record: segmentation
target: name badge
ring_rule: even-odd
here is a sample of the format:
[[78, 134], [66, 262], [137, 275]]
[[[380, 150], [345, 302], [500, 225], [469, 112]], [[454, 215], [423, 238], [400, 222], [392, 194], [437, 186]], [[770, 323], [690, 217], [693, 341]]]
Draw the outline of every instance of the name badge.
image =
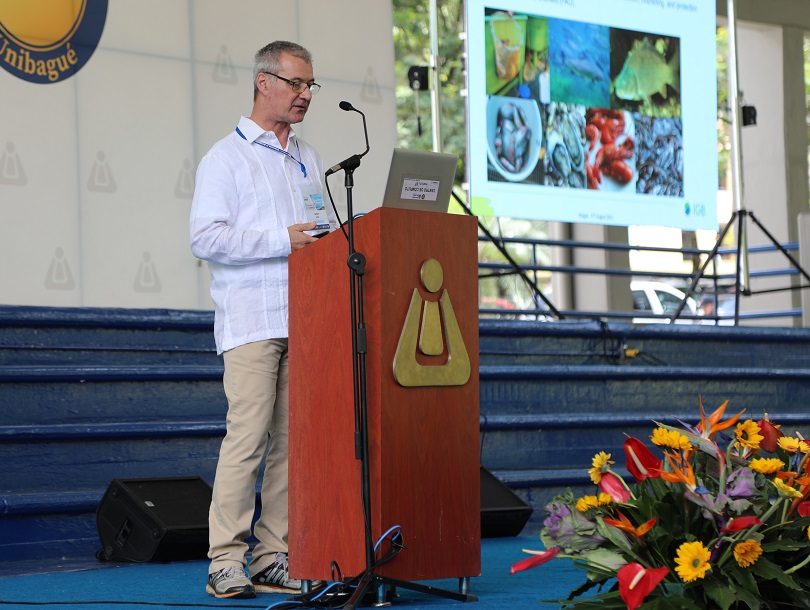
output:
[[319, 193], [313, 192], [304, 194], [304, 200], [305, 208], [308, 222], [315, 222], [317, 225], [314, 230], [321, 231], [330, 229], [330, 224], [324, 202], [323, 194]]

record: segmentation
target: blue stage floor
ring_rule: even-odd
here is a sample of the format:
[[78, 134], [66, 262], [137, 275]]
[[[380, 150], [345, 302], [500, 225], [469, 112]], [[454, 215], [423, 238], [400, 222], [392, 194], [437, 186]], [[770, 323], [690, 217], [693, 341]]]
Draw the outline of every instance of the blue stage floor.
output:
[[[205, 560], [162, 564], [103, 564], [87, 563], [82, 569], [75, 565], [63, 571], [10, 576], [0, 574], [0, 609], [22, 610], [42, 605], [50, 609], [84, 607], [101, 608], [209, 608], [213, 607], [268, 608], [289, 598], [285, 595], [260, 595], [251, 600], [221, 600], [204, 593], [208, 565]], [[457, 601], [399, 589], [391, 607], [415, 610], [443, 607], [468, 607], [472, 610], [521, 609], [544, 610], [559, 608], [559, 604], [545, 603], [541, 600], [565, 598], [571, 590], [584, 582], [584, 573], [574, 567], [566, 560], [555, 560], [536, 569], [510, 576], [509, 569], [514, 562], [526, 557], [521, 548], [542, 549], [542, 544], [536, 536], [522, 536], [513, 538], [482, 539], [482, 575], [471, 579], [470, 593], [477, 596], [479, 601], [465, 604]], [[448, 579], [422, 583], [458, 592], [458, 579]]]

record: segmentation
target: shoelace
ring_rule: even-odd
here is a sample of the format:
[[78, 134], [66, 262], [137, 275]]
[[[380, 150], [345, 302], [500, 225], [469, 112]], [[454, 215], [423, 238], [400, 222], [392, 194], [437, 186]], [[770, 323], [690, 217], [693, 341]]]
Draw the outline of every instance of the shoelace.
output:
[[219, 573], [219, 576], [215, 580], [218, 582], [235, 577], [240, 569], [234, 566], [229, 566]]

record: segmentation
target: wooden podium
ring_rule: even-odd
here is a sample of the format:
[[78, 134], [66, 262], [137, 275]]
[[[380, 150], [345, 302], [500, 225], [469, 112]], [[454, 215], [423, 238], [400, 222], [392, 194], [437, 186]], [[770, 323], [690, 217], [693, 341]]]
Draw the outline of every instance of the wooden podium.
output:
[[[355, 250], [367, 258], [363, 283], [364, 320], [367, 331], [367, 405], [372, 543], [376, 543], [391, 527], [400, 526], [405, 549], [374, 572], [382, 576], [411, 581], [480, 576], [480, 494], [477, 263], [477, 227], [474, 217], [380, 208], [354, 221]], [[352, 327], [350, 308], [351, 275], [347, 264], [349, 243], [340, 229], [290, 256], [290, 344], [289, 564], [291, 577], [312, 580], [335, 580], [329, 566], [335, 561], [344, 577], [356, 576], [366, 570], [361, 465], [355, 454]], [[463, 360], [463, 350], [469, 359], [469, 378], [460, 385], [419, 385], [423, 383], [444, 383], [443, 374]], [[421, 333], [415, 354], [400, 345], [407, 318]], [[435, 272], [437, 261], [442, 274], [425, 288], [423, 267], [428, 260]], [[419, 315], [424, 301], [432, 301], [433, 315]], [[436, 353], [436, 319], [442, 322]], [[402, 373], [402, 362], [411, 364], [408, 374]], [[400, 370], [395, 378], [395, 356]], [[464, 346], [457, 345], [459, 330]], [[453, 314], [457, 322], [454, 341]]]

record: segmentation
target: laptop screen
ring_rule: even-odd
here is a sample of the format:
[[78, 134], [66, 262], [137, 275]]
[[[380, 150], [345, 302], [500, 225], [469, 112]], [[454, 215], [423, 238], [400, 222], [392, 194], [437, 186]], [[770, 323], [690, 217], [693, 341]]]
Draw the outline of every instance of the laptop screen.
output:
[[382, 202], [383, 207], [429, 211], [447, 212], [454, 180], [458, 156], [453, 154], [403, 149], [394, 149], [387, 182]]

